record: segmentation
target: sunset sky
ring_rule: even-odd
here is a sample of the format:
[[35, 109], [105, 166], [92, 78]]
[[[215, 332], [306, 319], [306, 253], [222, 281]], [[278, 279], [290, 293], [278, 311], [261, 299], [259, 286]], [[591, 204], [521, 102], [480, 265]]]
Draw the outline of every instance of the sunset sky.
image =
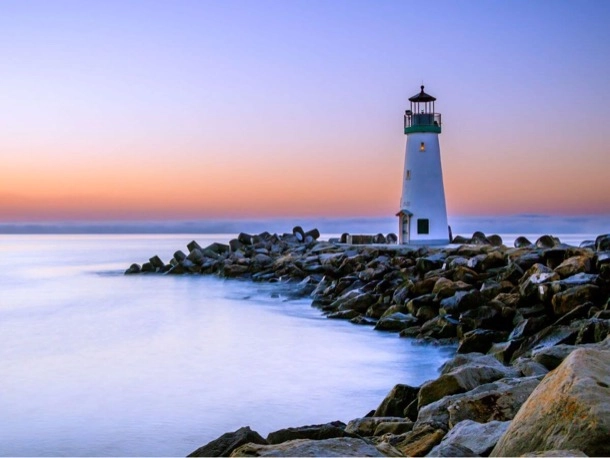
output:
[[403, 113], [422, 82], [437, 99], [436, 108], [442, 115], [441, 153], [449, 216], [516, 214], [610, 215], [610, 1], [384, 1], [328, 0], [162, 1], [2, 0], [0, 8], [0, 222], [285, 217], [392, 217], [399, 207], [404, 152]]

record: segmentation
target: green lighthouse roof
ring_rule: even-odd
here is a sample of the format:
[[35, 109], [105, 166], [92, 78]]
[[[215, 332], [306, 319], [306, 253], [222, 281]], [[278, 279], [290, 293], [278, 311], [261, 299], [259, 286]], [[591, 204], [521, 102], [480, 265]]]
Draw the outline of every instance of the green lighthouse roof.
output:
[[409, 101], [414, 102], [432, 102], [436, 100], [436, 98], [424, 92], [424, 87], [422, 84], [421, 88], [421, 92], [412, 97], [409, 98]]

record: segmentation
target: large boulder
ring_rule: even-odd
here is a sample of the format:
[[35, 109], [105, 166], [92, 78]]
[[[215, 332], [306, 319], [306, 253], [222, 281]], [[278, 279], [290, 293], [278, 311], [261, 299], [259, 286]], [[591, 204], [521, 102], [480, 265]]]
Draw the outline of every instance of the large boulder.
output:
[[246, 456], [305, 457], [309, 456], [314, 457], [318, 456], [333, 457], [358, 456], [361, 457], [381, 457], [385, 456], [374, 446], [362, 439], [356, 438], [343, 437], [320, 440], [298, 439], [274, 445], [262, 445], [251, 443], [245, 444], [234, 451], [230, 456]]
[[474, 452], [475, 456], [487, 456], [507, 429], [510, 423], [509, 421], [493, 421], [486, 423], [480, 423], [470, 420], [464, 420], [459, 423], [442, 439], [441, 443], [432, 449], [427, 456], [440, 456], [437, 451], [448, 445], [462, 447]]
[[405, 456], [424, 456], [435, 446], [442, 440], [446, 433], [445, 429], [428, 424], [423, 424], [416, 426], [412, 431], [405, 434], [400, 442], [394, 445]]
[[580, 450], [590, 456], [610, 456], [610, 442], [609, 438], [610, 424], [610, 351], [591, 348], [581, 348], [571, 353], [557, 369], [547, 375], [521, 408], [492, 452], [490, 456], [519, 456], [527, 453], [550, 450]]
[[406, 314], [397, 312], [386, 316], [384, 316], [380, 319], [375, 326], [375, 330], [386, 331], [392, 331], [399, 332], [405, 329], [418, 323], [418, 319], [410, 314]]
[[233, 451], [239, 447], [247, 443], [262, 444], [267, 444], [267, 441], [263, 438], [255, 431], [246, 426], [239, 429], [233, 432], [229, 432], [224, 434], [218, 438], [197, 449], [187, 456], [192, 457], [211, 457], [230, 456]]
[[407, 421], [411, 424], [410, 420], [400, 417], [373, 417], [365, 417], [354, 419], [349, 421], [345, 429], [346, 433], [363, 437], [369, 436], [373, 436], [378, 426], [383, 423], [390, 422], [395, 423], [393, 422]]
[[588, 256], [581, 255], [571, 257], [565, 260], [557, 267], [553, 270], [562, 278], [566, 278], [574, 275], [580, 273], [589, 273], [591, 270], [591, 258]]

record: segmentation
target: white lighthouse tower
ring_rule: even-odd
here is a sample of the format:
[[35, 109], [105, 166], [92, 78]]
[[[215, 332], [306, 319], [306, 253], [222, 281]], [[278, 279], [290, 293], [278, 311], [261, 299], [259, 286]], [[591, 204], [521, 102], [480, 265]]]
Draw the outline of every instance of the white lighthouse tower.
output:
[[405, 112], [404, 121], [404, 133], [407, 135], [402, 195], [398, 214], [399, 220], [399, 243], [410, 244], [446, 244], [450, 242], [450, 237], [447, 216], [438, 136], [441, 132], [441, 115], [434, 110], [435, 97], [425, 93], [423, 84], [421, 92], [410, 98], [410, 109]]

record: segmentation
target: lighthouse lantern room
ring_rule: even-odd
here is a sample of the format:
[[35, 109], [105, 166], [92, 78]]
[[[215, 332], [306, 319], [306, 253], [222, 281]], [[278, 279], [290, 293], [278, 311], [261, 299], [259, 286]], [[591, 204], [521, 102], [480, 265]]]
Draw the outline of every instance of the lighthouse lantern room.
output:
[[399, 243], [408, 244], [445, 244], [451, 242], [447, 218], [438, 135], [441, 133], [441, 114], [434, 111], [436, 98], [424, 92], [424, 88], [422, 84], [421, 92], [410, 98], [410, 109], [406, 110], [404, 117], [404, 132], [407, 136], [405, 154], [402, 194], [398, 215], [399, 221]]

